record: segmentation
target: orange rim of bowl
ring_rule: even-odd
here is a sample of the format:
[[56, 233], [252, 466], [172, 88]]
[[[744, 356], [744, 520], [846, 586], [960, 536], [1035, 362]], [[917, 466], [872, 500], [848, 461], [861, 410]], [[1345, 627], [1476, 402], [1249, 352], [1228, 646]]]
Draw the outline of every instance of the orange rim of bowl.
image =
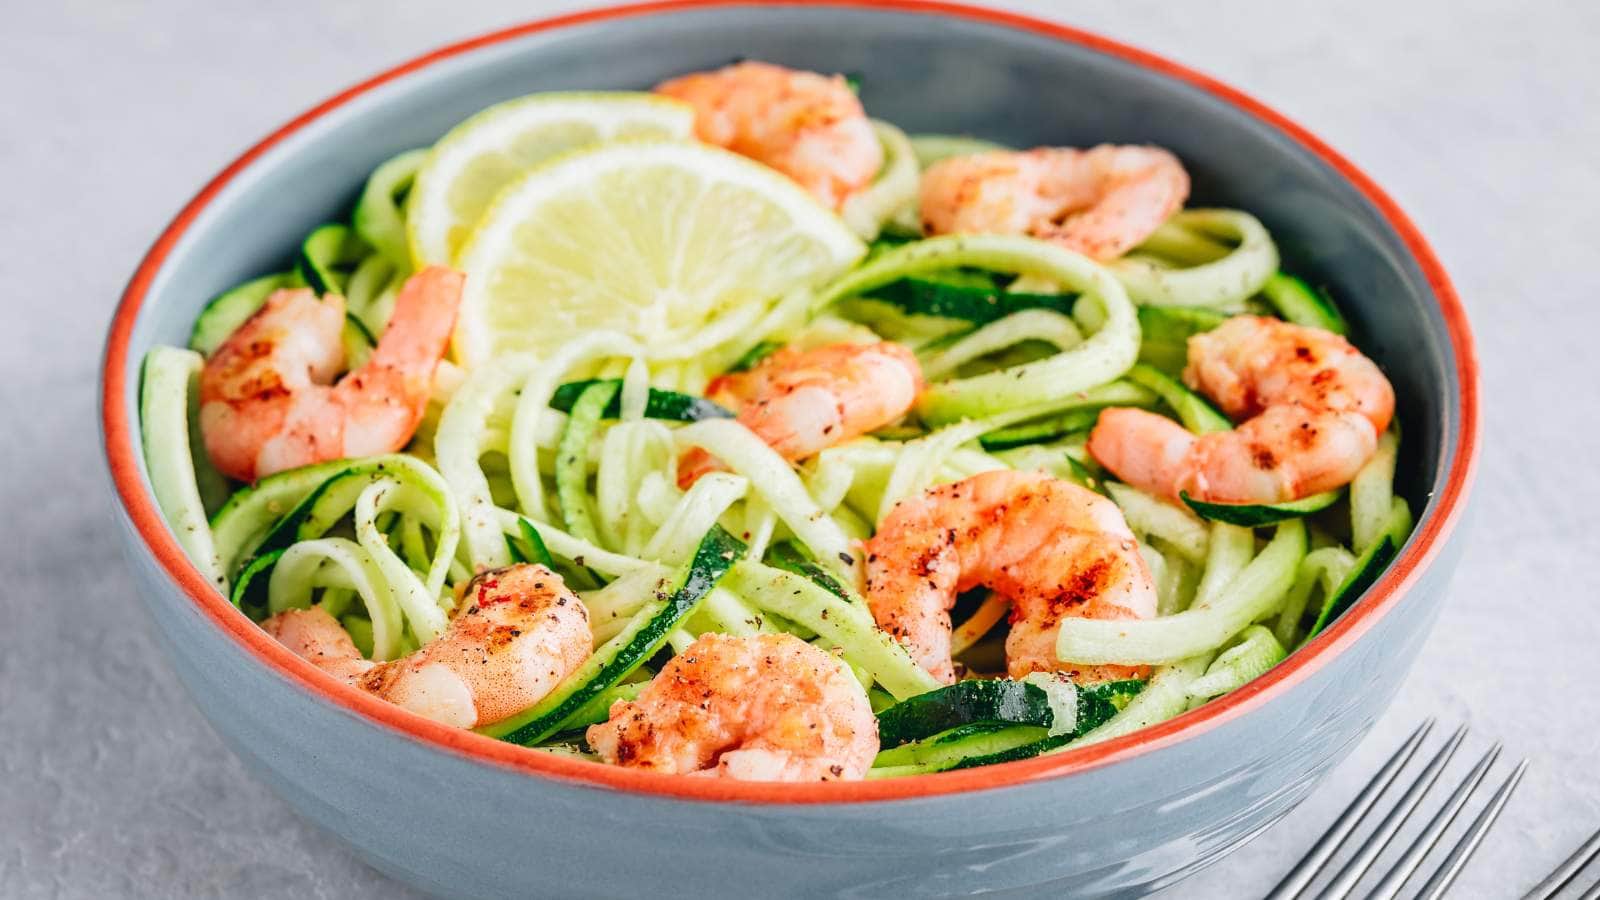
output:
[[1075, 750], [980, 768], [882, 780], [788, 784], [693, 778], [635, 770], [541, 752], [432, 722], [338, 681], [278, 644], [213, 588], [176, 543], [141, 476], [131, 415], [126, 405], [129, 339], [144, 298], [169, 253], [202, 211], [239, 174], [267, 152], [314, 121], [382, 85], [451, 58], [533, 34], [599, 22], [681, 11], [757, 5], [747, 0], [670, 0], [608, 7], [531, 22], [456, 43], [418, 57], [349, 88], [300, 115], [245, 152], [206, 185], [174, 218], [144, 257], [121, 298], [108, 334], [102, 373], [102, 426], [111, 477], [128, 517], [163, 570], [208, 618], [265, 666], [319, 698], [438, 749], [523, 772], [572, 783], [689, 800], [783, 804], [848, 803], [910, 799], [1006, 787], [1083, 772], [1164, 748], [1243, 716], [1290, 689], [1354, 643], [1406, 593], [1443, 546], [1459, 520], [1477, 467], [1479, 432], [1477, 360], [1465, 313], [1444, 269], [1414, 224], [1373, 180], [1307, 130], [1238, 90], [1164, 58], [1078, 29], [1009, 12], [933, 0], [777, 0], [763, 5], [785, 6], [822, 5], [948, 17], [1007, 27], [1090, 49], [1194, 86], [1276, 128], [1343, 176], [1372, 204], [1400, 237], [1427, 280], [1442, 313], [1455, 360], [1459, 395], [1457, 446], [1434, 508], [1397, 560], [1353, 607], [1303, 650], [1241, 688], [1199, 708], [1125, 736]]

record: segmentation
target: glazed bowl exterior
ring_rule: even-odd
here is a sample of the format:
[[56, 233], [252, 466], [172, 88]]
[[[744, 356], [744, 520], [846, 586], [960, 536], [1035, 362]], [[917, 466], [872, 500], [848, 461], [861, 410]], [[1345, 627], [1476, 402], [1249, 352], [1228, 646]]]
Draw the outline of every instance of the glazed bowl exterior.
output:
[[[464, 896], [939, 896], [988, 892], [1059, 896], [1135, 895], [1178, 880], [1250, 839], [1289, 810], [1362, 736], [1391, 699], [1436, 617], [1456, 558], [1455, 533], [1478, 452], [1476, 367], [1466, 322], [1441, 267], [1414, 228], [1376, 186], [1310, 134], [1237, 92], [1161, 59], [1069, 29], [990, 10], [878, 0], [816, 4], [754, 4], [710, 1], [608, 9], [531, 24], [440, 50], [340, 94], [269, 137], [207, 186], [158, 240], [130, 285], [111, 329], [104, 366], [103, 427], [127, 556], [176, 670], [220, 736], [295, 808], [394, 877], [435, 893]], [[756, 785], [644, 774], [539, 753], [440, 727], [338, 684], [276, 645], [209, 588], [183, 557], [155, 509], [137, 450], [138, 361], [153, 343], [182, 344], [201, 304], [229, 284], [285, 266], [300, 235], [346, 211], [368, 171], [395, 152], [430, 143], [461, 118], [491, 103], [536, 90], [645, 88], [663, 77], [747, 57], [859, 76], [867, 109], [911, 132], [974, 133], [1016, 145], [1151, 142], [1175, 150], [1194, 176], [1194, 203], [1249, 209], [1273, 230], [1287, 265], [1330, 287], [1350, 319], [1356, 338], [1394, 380], [1406, 433], [1398, 480], [1420, 521], [1398, 562], [1340, 622], [1270, 673], [1240, 691], [1137, 735], [1041, 759], [921, 778], [824, 785]]]

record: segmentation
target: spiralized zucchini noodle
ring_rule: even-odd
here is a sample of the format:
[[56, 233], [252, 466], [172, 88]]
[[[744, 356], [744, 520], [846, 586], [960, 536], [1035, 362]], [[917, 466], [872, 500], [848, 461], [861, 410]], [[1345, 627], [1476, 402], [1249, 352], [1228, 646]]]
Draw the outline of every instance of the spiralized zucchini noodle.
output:
[[[140, 411], [151, 487], [184, 551], [231, 601], [255, 620], [314, 605], [335, 618], [368, 661], [402, 660], [447, 632], [475, 574], [521, 563], [546, 564], [585, 604], [597, 652], [535, 706], [480, 730], [525, 745], [591, 756], [579, 729], [603, 721], [702, 635], [792, 634], [842, 661], [878, 712], [882, 745], [870, 777], [914, 775], [1051, 753], [1133, 732], [1231, 692], [1296, 651], [1349, 606], [1406, 540], [1412, 512], [1394, 488], [1399, 426], [1390, 429], [1347, 489], [1299, 509], [1220, 518], [1116, 480], [1086, 451], [1086, 439], [1102, 407], [1141, 407], [1203, 432], [1215, 412], [1181, 383], [1185, 340], [1245, 312], [1343, 328], [1332, 301], [1284, 273], [1269, 229], [1246, 212], [1222, 208], [1179, 211], [1123, 258], [1101, 263], [1043, 238], [993, 234], [923, 236], [915, 213], [920, 173], [936, 161], [998, 146], [939, 134], [912, 136], [874, 119], [885, 162], [878, 177], [838, 211], [851, 230], [873, 241], [864, 259], [829, 280], [719, 311], [703, 330], [664, 342], [596, 329], [549, 352], [504, 353], [468, 369], [441, 363], [419, 429], [400, 453], [319, 462], [239, 484], [216, 472], [199, 439], [197, 380], [206, 360], [275, 290], [302, 285], [346, 298], [345, 365], [355, 368], [387, 330], [400, 288], [416, 266], [407, 243], [407, 192], [428, 154], [405, 152], [375, 169], [350, 219], [308, 235], [295, 269], [253, 279], [219, 296], [199, 319], [190, 348], [156, 347], [146, 358]], [[1109, 498], [1121, 510], [1156, 587], [1158, 614], [1145, 620], [1062, 618], [1056, 655], [1071, 664], [1143, 666], [1141, 677], [1097, 684], [1005, 676], [1008, 598], [982, 588], [959, 596], [951, 613], [957, 683], [941, 685], [897, 637], [880, 628], [863, 594], [863, 547], [902, 502], [936, 487], [997, 470], [1041, 471]], [[914, 352], [927, 384], [904, 419], [793, 462], [705, 392], [711, 379], [756, 365], [776, 348], [893, 341]], [[681, 469], [695, 452], [720, 463], [686, 484]]]

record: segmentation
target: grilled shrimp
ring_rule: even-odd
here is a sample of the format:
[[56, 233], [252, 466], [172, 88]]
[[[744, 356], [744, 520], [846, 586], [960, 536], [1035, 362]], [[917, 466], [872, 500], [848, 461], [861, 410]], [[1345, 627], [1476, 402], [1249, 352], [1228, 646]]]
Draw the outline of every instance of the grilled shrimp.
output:
[[478, 574], [467, 586], [464, 604], [441, 637], [404, 658], [376, 664], [363, 658], [346, 632], [333, 617], [319, 607], [283, 612], [263, 622], [263, 628], [295, 653], [333, 675], [380, 698], [436, 721], [462, 728], [480, 727], [508, 717], [536, 704], [589, 656], [593, 642], [586, 608], [555, 573], [542, 566], [523, 564]]
[[1062, 671], [1083, 683], [1143, 676], [1143, 668], [1112, 665], [1077, 667], [1057, 661], [1054, 649], [1060, 622], [1065, 616], [1106, 619], [1150, 618], [1156, 614], [1156, 586], [1117, 505], [1094, 492], [1042, 473], [998, 470], [936, 487], [896, 505], [866, 546], [866, 597], [878, 626], [903, 643], [922, 667], [945, 683], [953, 681], [950, 610], [958, 594], [981, 585], [1011, 599], [1011, 631], [1006, 643], [1007, 669], [1014, 678], [1036, 671]]
[[344, 320], [344, 300], [336, 294], [319, 298], [309, 289], [280, 290], [269, 297], [260, 310], [229, 336], [204, 365], [200, 383], [200, 425], [208, 455], [221, 473], [245, 481], [315, 462], [396, 451], [409, 442], [424, 414], [436, 365], [444, 353], [455, 319], [463, 278], [453, 270], [433, 266], [409, 278], [398, 295], [390, 323], [366, 364], [334, 381], [344, 364], [340, 335]]
[[1167, 151], [1153, 146], [1100, 145], [1087, 150], [1049, 147], [1020, 152], [997, 151], [947, 159], [932, 165], [923, 176], [920, 195], [921, 218], [929, 234], [964, 233], [1025, 234], [1047, 240], [1100, 261], [1116, 259], [1142, 242], [1182, 206], [1189, 193], [1189, 177], [1177, 158]]
[[843, 77], [796, 70], [748, 60], [717, 70], [686, 75], [658, 84], [656, 92], [688, 103], [696, 109], [696, 137], [763, 163], [789, 176], [823, 203], [836, 211], [850, 195], [870, 185], [884, 162], [884, 153], [860, 102]]
[[[785, 347], [747, 371], [724, 374], [707, 385], [708, 397], [737, 411], [739, 420], [789, 461], [796, 461], [896, 421], [912, 407], [923, 385], [920, 366], [914, 354], [904, 346], [890, 341], [871, 344], [835, 344], [803, 352]], [[696, 448], [685, 454], [679, 465], [679, 485], [685, 487], [716, 466], [713, 457]]]
[[790, 634], [771, 634], [736, 637], [706, 633], [667, 663], [635, 700], [614, 703], [608, 721], [588, 728], [587, 742], [609, 763], [667, 773], [693, 773], [750, 781], [857, 780], [863, 778], [879, 748], [876, 721], [863, 688], [835, 658]]
[[1295, 500], [1348, 484], [1376, 450], [1378, 436], [1388, 427], [1394, 411], [1394, 390], [1377, 365], [1342, 337], [1326, 331], [1263, 317], [1237, 316], [1209, 332], [1190, 337], [1185, 382], [1211, 398], [1235, 420], [1245, 419], [1234, 431], [1194, 435], [1166, 417], [1135, 409], [1105, 409], [1090, 436], [1087, 449], [1100, 463], [1130, 485], [1177, 500], [1182, 493], [1206, 502], [1270, 504]]

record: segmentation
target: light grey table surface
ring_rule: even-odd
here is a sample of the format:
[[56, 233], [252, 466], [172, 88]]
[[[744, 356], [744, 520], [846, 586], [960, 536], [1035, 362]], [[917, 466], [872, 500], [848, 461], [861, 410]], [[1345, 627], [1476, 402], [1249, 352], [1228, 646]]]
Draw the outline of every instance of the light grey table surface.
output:
[[[335, 89], [443, 42], [582, 4], [544, 0], [405, 3], [98, 2], [8, 3], [0, 42], [0, 292], [8, 322], [1, 328], [0, 531], [0, 897], [393, 897], [409, 895], [301, 820], [241, 768], [192, 707], [157, 649], [118, 552], [95, 426], [97, 355], [117, 293], [159, 228], [201, 183], [249, 143]], [[1447, 609], [1396, 704], [1355, 756], [1281, 825], [1168, 895], [1259, 897], [1304, 849], [1382, 757], [1425, 714], [1473, 725], [1469, 756], [1496, 739], [1535, 765], [1495, 834], [1459, 885], [1460, 897], [1505, 897], [1530, 884], [1600, 823], [1600, 710], [1596, 562], [1600, 560], [1600, 405], [1596, 402], [1600, 302], [1595, 243], [1600, 237], [1600, 6], [1590, 0], [1527, 3], [1378, 0], [1321, 4], [1034, 0], [1009, 6], [1087, 27], [1167, 55], [1231, 82], [1312, 128], [1383, 183], [1433, 240], [1471, 311], [1483, 362], [1486, 452], [1476, 491], [1476, 524]]]

